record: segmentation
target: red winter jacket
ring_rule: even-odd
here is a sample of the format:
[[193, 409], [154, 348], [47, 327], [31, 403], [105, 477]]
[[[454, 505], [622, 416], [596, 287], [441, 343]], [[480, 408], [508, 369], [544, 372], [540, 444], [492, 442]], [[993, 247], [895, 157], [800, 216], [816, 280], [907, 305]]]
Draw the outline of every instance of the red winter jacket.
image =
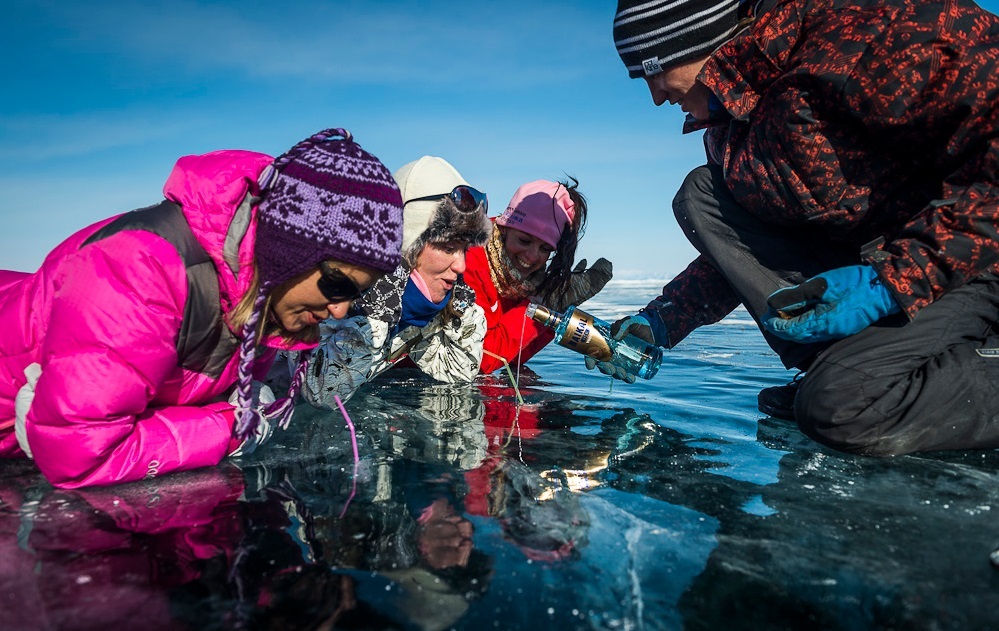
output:
[[491, 353], [504, 357], [512, 366], [525, 363], [554, 339], [554, 331], [526, 317], [525, 313], [529, 301], [525, 299], [519, 301], [501, 298], [491, 279], [487, 256], [483, 247], [472, 247], [466, 253], [466, 269], [463, 280], [475, 291], [477, 304], [484, 309], [487, 322], [487, 330], [484, 342], [484, 351], [480, 367], [481, 373], [488, 374], [503, 366], [502, 362], [487, 353]]

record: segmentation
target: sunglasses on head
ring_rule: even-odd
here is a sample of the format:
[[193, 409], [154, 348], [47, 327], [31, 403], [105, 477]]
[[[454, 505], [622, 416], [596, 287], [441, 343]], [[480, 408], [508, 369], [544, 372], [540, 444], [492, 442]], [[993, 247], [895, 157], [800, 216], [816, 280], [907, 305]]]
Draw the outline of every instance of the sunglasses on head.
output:
[[317, 282], [318, 288], [325, 298], [331, 302], [338, 302], [353, 301], [361, 296], [362, 291], [350, 277], [340, 270], [332, 266], [327, 261], [322, 261], [319, 266], [321, 271], [321, 275]]
[[474, 212], [481, 204], [483, 212], [488, 212], [488, 204], [487, 195], [470, 186], [466, 185], [458, 185], [450, 193], [437, 194], [408, 200], [406, 203], [421, 201], [432, 201], [450, 198], [457, 208], [463, 212]]

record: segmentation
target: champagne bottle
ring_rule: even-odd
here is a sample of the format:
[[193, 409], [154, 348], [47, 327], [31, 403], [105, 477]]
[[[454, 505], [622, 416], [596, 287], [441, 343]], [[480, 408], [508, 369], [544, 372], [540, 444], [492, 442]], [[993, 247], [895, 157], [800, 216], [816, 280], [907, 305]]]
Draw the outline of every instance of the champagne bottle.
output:
[[574, 306], [569, 306], [564, 313], [559, 313], [537, 303], [530, 303], [525, 314], [537, 322], [554, 330], [556, 343], [603, 362], [610, 362], [634, 375], [650, 380], [658, 371], [662, 358], [661, 348], [630, 334], [620, 340], [614, 340], [608, 323]]

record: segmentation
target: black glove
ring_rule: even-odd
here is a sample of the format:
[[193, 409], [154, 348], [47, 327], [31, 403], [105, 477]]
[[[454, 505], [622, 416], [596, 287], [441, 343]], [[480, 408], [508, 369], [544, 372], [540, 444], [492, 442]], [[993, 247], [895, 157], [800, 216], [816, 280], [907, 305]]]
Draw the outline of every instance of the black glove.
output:
[[568, 306], [581, 304], [597, 294], [613, 276], [612, 263], [604, 258], [599, 258], [590, 268], [586, 270], [586, 259], [581, 260], [573, 270], [567, 286], [564, 290], [549, 297], [546, 305], [557, 311], [564, 311]]

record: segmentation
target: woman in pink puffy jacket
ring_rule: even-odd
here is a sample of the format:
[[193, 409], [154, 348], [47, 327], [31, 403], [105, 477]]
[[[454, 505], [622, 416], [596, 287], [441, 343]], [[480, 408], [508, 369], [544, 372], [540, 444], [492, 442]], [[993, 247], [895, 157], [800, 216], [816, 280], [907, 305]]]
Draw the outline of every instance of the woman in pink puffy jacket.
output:
[[217, 464], [228, 455], [245, 455], [267, 440], [275, 424], [287, 427], [309, 352], [305, 352], [286, 397], [279, 400], [256, 380], [266, 374], [276, 349], [307, 350], [316, 347], [320, 320], [343, 317], [350, 301], [399, 263], [402, 232], [401, 196], [389, 170], [341, 129], [329, 129], [302, 141], [277, 160], [261, 153], [233, 150], [180, 158], [166, 183], [163, 202], [97, 223], [74, 234], [52, 251], [36, 273], [0, 272], [0, 457], [32, 457], [50, 483], [68, 488], [136, 480], [173, 471]]

